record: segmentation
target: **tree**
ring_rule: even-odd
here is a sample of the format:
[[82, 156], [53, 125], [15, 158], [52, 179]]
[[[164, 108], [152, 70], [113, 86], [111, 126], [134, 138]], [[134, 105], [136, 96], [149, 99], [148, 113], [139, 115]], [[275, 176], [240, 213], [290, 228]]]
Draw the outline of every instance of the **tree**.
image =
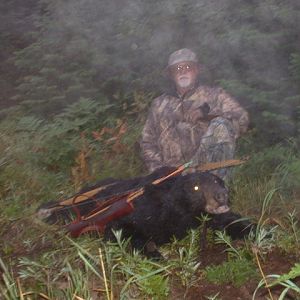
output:
[[103, 99], [121, 106], [130, 100], [135, 90], [153, 91], [157, 95], [166, 88], [167, 79], [162, 75], [168, 56], [172, 51], [182, 47], [190, 47], [199, 54], [202, 65], [202, 82], [211, 85], [221, 85], [227, 89], [250, 111], [252, 124], [258, 133], [259, 144], [275, 143], [287, 137], [296, 135], [299, 122], [299, 75], [298, 56], [300, 52], [298, 41], [300, 29], [300, 4], [295, 0], [280, 1], [274, 0], [253, 1], [215, 0], [154, 1], [138, 0], [87, 1], [79, 0], [40, 0], [37, 5], [39, 9], [34, 11], [30, 17], [34, 21], [35, 27], [31, 34], [34, 39], [31, 44], [16, 52], [12, 59], [18, 69], [19, 80], [16, 94], [13, 99], [17, 99], [28, 111], [49, 116], [55, 114], [64, 107], [81, 99], [92, 99], [102, 104]]

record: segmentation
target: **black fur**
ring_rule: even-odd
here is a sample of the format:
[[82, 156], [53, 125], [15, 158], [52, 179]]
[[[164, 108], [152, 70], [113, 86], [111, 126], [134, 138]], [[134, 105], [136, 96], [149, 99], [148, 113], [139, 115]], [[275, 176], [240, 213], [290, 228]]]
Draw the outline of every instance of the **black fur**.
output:
[[[143, 250], [146, 255], [151, 256], [159, 256], [156, 246], [169, 242], [174, 237], [179, 239], [184, 237], [189, 229], [198, 227], [200, 224], [199, 218], [203, 214], [209, 214], [210, 220], [206, 225], [215, 230], [224, 230], [233, 238], [241, 238], [249, 233], [253, 225], [248, 220], [237, 221], [242, 217], [230, 211], [228, 205], [228, 191], [223, 182], [220, 178], [210, 173], [194, 173], [174, 176], [157, 185], [151, 184], [155, 179], [160, 178], [170, 173], [175, 168], [168, 168], [164, 167], [147, 176], [125, 180], [120, 180], [110, 179], [103, 181], [92, 187], [86, 188], [80, 192], [85, 192], [91, 190], [97, 187], [109, 185], [91, 199], [78, 207], [82, 215], [87, 214], [96, 207], [96, 203], [112, 195], [139, 188], [145, 187], [143, 194], [133, 201], [134, 211], [130, 214], [113, 221], [107, 224], [104, 235], [106, 239], [110, 239], [114, 237], [112, 231], [122, 229], [124, 238], [130, 237], [133, 247]], [[48, 221], [56, 220], [60, 214], [65, 218], [65, 210], [56, 212], [48, 218]], [[48, 207], [45, 204], [43, 208]]]
[[[130, 214], [112, 222], [106, 227], [105, 238], [109, 239], [113, 237], [112, 230], [117, 230], [122, 229], [123, 237], [130, 237], [133, 247], [143, 250], [147, 256], [159, 256], [156, 247], [146, 247], [150, 244], [160, 245], [168, 242], [174, 237], [179, 239], [184, 237], [189, 229], [198, 227], [200, 224], [199, 217], [203, 214], [209, 214], [210, 220], [207, 225], [214, 230], [224, 230], [234, 239], [243, 237], [249, 233], [253, 225], [248, 220], [237, 221], [241, 216], [230, 211], [217, 214], [207, 210], [209, 204], [217, 208], [228, 205], [228, 192], [222, 180], [218, 177], [209, 173], [193, 173], [182, 176], [176, 176], [159, 185], [146, 185], [144, 194], [134, 202], [135, 210]], [[197, 186], [198, 190], [193, 189]]]

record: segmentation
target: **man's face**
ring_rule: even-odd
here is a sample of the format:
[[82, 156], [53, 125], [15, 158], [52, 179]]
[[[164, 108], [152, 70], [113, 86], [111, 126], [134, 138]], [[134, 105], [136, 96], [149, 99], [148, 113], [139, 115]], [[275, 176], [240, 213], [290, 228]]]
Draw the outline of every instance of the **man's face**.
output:
[[176, 64], [169, 67], [171, 77], [174, 81], [177, 87], [182, 88], [190, 88], [194, 87], [195, 84], [199, 73], [199, 68], [197, 64], [193, 62], [181, 62]]

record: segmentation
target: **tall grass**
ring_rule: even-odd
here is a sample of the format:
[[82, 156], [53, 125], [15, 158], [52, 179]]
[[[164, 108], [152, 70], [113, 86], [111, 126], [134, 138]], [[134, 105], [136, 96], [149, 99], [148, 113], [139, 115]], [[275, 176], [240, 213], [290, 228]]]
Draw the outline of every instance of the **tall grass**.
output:
[[[0, 123], [0, 235], [5, 236], [0, 253], [3, 258], [0, 262], [3, 272], [1, 286], [4, 299], [21, 299], [32, 293], [46, 299], [59, 299], [74, 298], [91, 299], [98, 296], [107, 299], [150, 299], [166, 299], [170, 297], [172, 284], [176, 281], [185, 293], [203, 279], [204, 274], [199, 257], [199, 231], [193, 231], [183, 240], [174, 242], [162, 249], [166, 261], [154, 262], [145, 258], [131, 249], [129, 240], [123, 240], [120, 233], [116, 232], [116, 242], [105, 243], [100, 239], [79, 238], [76, 242], [65, 238], [63, 234], [54, 229], [38, 223], [34, 214], [35, 210], [41, 203], [66, 197], [84, 185], [108, 177], [131, 177], [144, 173], [143, 165], [139, 155], [138, 142], [144, 114], [137, 118], [138, 110], [145, 111], [145, 102], [137, 95], [134, 114], [126, 114], [126, 120], [119, 120], [115, 117], [108, 120], [105, 116], [106, 109], [97, 109], [94, 102], [82, 102], [70, 108], [52, 120], [40, 120], [35, 117], [20, 114], [11, 116]], [[299, 154], [294, 143], [290, 142], [275, 146], [254, 154], [246, 165], [235, 169], [233, 180], [230, 184], [232, 207], [243, 215], [251, 217], [259, 223], [251, 242], [247, 242], [243, 249], [230, 248], [231, 242], [227, 243], [232, 252], [237, 254], [231, 263], [211, 271], [215, 277], [223, 272], [230, 270], [233, 280], [242, 284], [241, 262], [236, 262], [238, 254], [240, 260], [244, 262], [246, 252], [253, 246], [261, 253], [261, 257], [275, 245], [284, 251], [295, 254], [299, 246], [300, 237], [298, 220], [300, 209], [299, 201], [300, 193], [300, 163]], [[244, 275], [251, 274], [254, 266], [250, 264]], [[80, 119], [81, 111], [85, 111], [84, 118]], [[15, 260], [9, 259], [15, 254]], [[13, 273], [10, 268], [19, 271]]]

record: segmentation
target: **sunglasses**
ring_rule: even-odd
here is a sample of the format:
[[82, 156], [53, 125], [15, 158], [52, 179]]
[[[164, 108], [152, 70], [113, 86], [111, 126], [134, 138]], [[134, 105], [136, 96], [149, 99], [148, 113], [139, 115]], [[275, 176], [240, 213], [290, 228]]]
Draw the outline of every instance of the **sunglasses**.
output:
[[196, 66], [196, 64], [192, 63], [188, 64], [179, 65], [174, 65], [170, 67], [170, 71], [173, 73], [177, 73], [188, 72], [194, 70]]

